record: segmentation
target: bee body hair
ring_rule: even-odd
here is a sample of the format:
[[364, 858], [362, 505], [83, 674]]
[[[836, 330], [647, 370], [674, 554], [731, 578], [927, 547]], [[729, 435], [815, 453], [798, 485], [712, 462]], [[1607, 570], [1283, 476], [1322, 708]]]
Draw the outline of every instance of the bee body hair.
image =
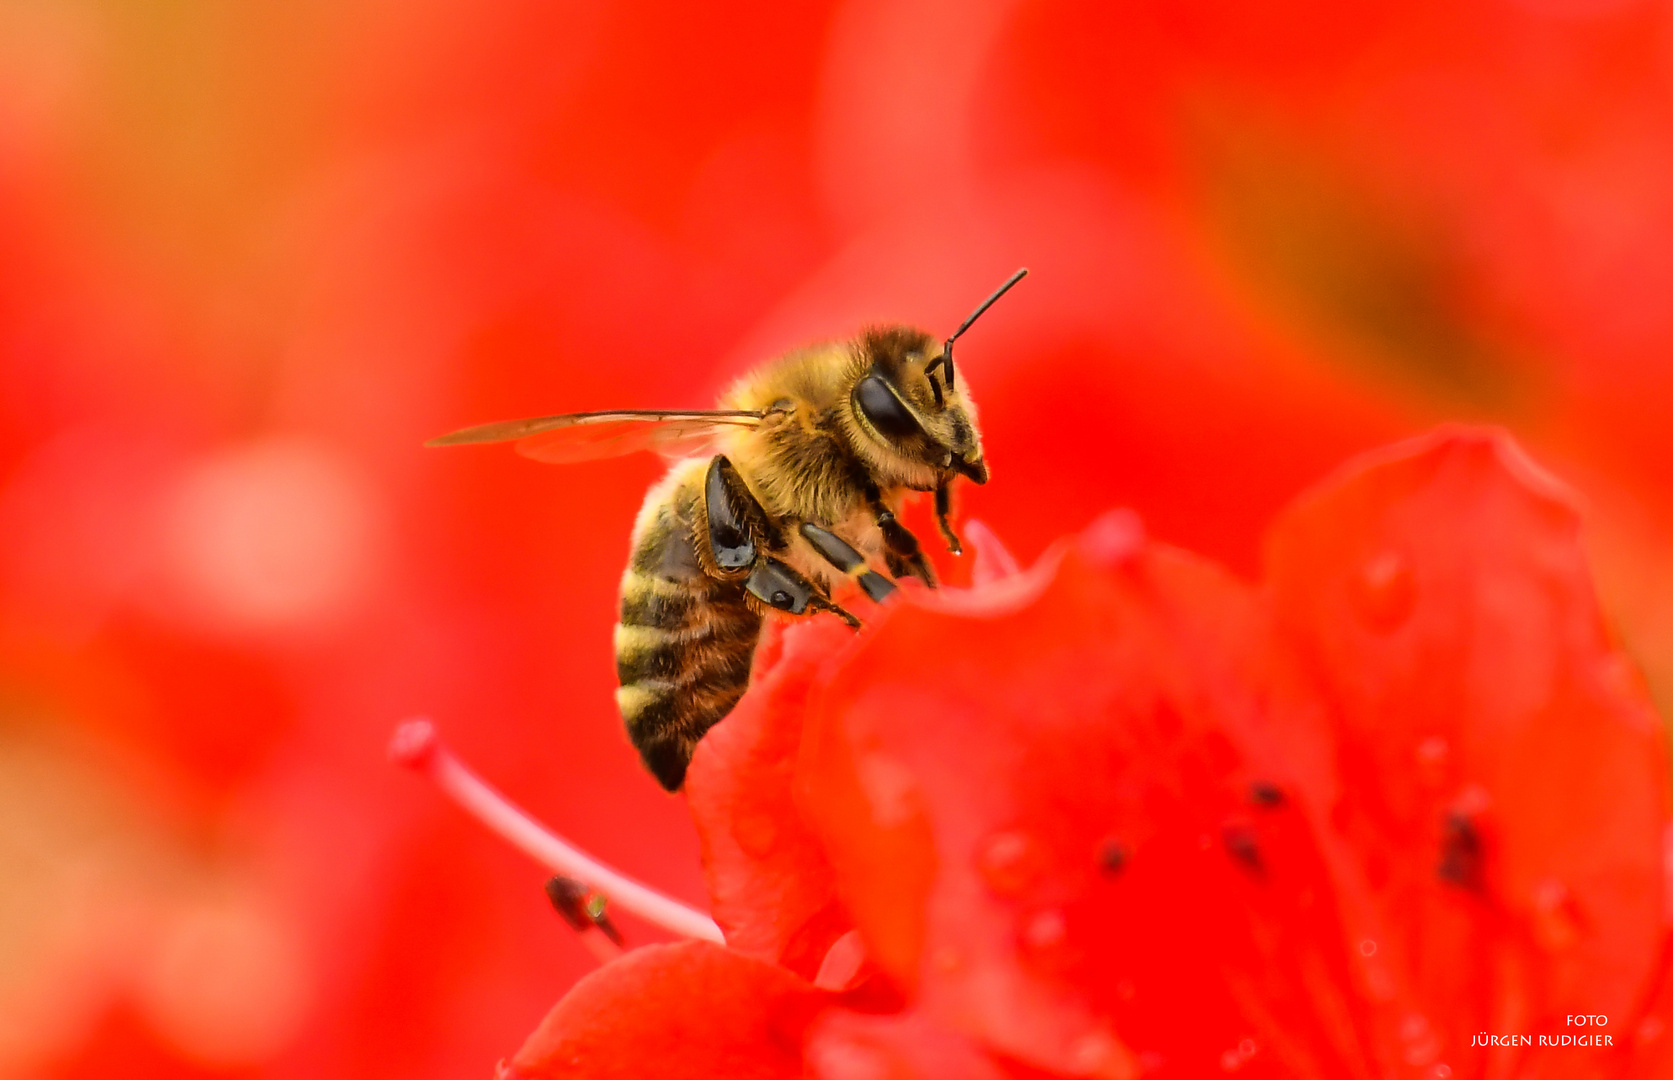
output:
[[699, 547], [704, 546], [701, 491], [703, 461], [680, 462], [648, 495], [634, 528], [632, 557], [621, 579], [619, 617], [614, 636], [618, 682], [617, 703], [629, 735], [646, 765], [666, 789], [680, 787], [693, 747], [708, 727], [728, 713], [745, 690], [763, 616], [749, 604], [741, 582], [718, 579], [705, 570]]

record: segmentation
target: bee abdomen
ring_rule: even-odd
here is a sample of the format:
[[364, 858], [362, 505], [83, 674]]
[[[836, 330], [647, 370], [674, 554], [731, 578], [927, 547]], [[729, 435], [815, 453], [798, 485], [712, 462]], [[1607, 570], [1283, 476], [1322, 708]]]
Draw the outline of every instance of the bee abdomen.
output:
[[693, 747], [706, 730], [730, 711], [747, 687], [750, 666], [762, 619], [746, 605], [742, 587], [704, 576], [696, 560], [688, 514], [680, 514], [676, 506], [664, 505], [636, 544], [633, 559], [622, 580], [621, 616], [614, 635], [619, 682], [617, 701], [629, 735], [649, 769], [670, 792], [681, 787]]

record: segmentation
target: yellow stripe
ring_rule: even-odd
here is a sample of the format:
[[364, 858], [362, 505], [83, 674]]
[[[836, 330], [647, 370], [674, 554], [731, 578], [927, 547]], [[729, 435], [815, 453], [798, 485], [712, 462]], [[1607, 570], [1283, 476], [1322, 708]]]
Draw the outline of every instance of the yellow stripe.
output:
[[635, 595], [648, 592], [663, 596], [685, 596], [690, 590], [691, 586], [690, 582], [678, 582], [651, 575], [644, 574], [631, 568], [624, 572], [620, 585], [620, 590], [623, 596]]
[[674, 685], [663, 681], [647, 680], [617, 688], [616, 695], [618, 708], [625, 720], [630, 722], [647, 706], [668, 696], [676, 689]]
[[653, 626], [617, 624], [614, 629], [613, 644], [617, 655], [637, 655], [664, 647], [690, 644], [705, 641], [714, 635], [714, 622], [710, 620], [678, 630], [668, 630]]

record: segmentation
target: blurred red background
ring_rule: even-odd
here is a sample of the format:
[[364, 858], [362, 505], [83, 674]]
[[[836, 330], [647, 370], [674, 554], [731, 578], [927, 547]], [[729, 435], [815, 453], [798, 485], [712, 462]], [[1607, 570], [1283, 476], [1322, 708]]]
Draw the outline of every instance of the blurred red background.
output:
[[893, 319], [945, 333], [1016, 265], [1034, 273], [960, 344], [961, 370], [981, 407], [994, 481], [965, 500], [1026, 558], [1114, 504], [1135, 507], [1155, 534], [1256, 573], [1262, 527], [1284, 501], [1353, 452], [1453, 418], [1503, 423], [1590, 501], [1589, 541], [1606, 603], [1665, 706], [1673, 692], [1673, 4], [1651, 0], [1472, 0], [1466, 3], [1093, 3], [923, 0], [726, 5], [349, 0], [0, 0], [0, 1076], [484, 1076], [593, 961], [544, 903], [538, 871], [382, 759], [394, 722], [428, 712], [469, 761], [586, 847], [684, 899], [703, 897], [687, 813], [641, 772], [614, 713], [610, 629], [633, 511], [661, 464], [648, 457], [555, 469], [497, 450], [423, 451], [423, 439], [471, 422], [595, 407], [707, 405], [731, 377], [788, 346]]

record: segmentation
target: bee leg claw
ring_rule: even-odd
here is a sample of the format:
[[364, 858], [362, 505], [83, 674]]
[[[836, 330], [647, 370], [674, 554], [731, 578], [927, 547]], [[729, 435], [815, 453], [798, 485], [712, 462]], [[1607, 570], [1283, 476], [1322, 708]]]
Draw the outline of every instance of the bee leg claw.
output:
[[822, 605], [822, 609], [841, 618], [850, 628], [857, 630], [861, 628], [862, 624], [860, 620], [849, 612], [834, 603], [827, 602]]
[[938, 527], [952, 554], [958, 555], [963, 553], [962, 542], [948, 522], [948, 517], [951, 511], [950, 489], [948, 484], [944, 483], [935, 490], [935, 513]]

